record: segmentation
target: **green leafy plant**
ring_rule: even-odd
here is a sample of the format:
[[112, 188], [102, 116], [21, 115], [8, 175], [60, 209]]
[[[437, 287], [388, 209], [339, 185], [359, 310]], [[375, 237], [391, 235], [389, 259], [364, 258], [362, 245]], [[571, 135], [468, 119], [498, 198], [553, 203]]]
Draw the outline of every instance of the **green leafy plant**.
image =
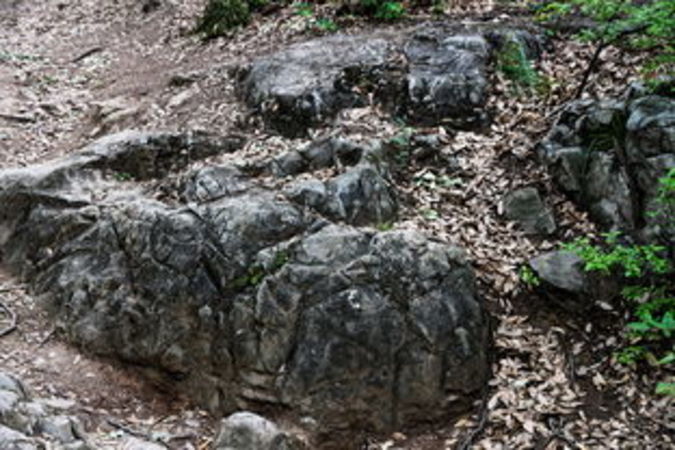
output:
[[318, 29], [322, 31], [329, 32], [334, 32], [338, 30], [338, 26], [333, 20], [326, 18], [321, 18], [316, 20], [315, 24]]
[[414, 130], [410, 127], [403, 125], [399, 132], [394, 137], [390, 138], [387, 142], [392, 150], [393, 152], [393, 160], [398, 168], [406, 167], [410, 161], [410, 150], [411, 140]]
[[541, 281], [531, 268], [531, 267], [527, 265], [523, 265], [519, 272], [519, 277], [522, 282], [529, 287], [536, 287], [540, 285]]
[[[626, 245], [619, 242], [620, 232], [604, 233], [604, 243], [600, 245], [593, 245], [588, 238], [580, 238], [571, 243], [563, 244], [563, 248], [576, 254], [585, 261], [584, 271], [600, 272], [605, 275], [618, 275], [626, 285], [622, 290], [622, 296], [633, 306], [633, 320], [626, 325], [630, 345], [616, 352], [617, 361], [624, 364], [632, 365], [644, 359], [653, 366], [671, 366], [675, 361], [675, 345], [672, 340], [675, 335], [675, 287], [672, 263], [663, 256], [666, 250], [665, 246], [653, 245]], [[662, 387], [663, 393], [673, 392]]]
[[245, 274], [236, 278], [231, 282], [230, 287], [239, 290], [243, 289], [249, 286], [256, 286], [262, 282], [263, 278], [276, 272], [282, 268], [289, 260], [289, 254], [285, 251], [282, 250], [275, 253], [271, 263], [266, 265], [256, 264], [249, 267]]
[[447, 188], [457, 186], [462, 184], [462, 180], [458, 178], [452, 178], [447, 175], [438, 176], [430, 171], [426, 171], [414, 177], [413, 181], [416, 186], [424, 187], [430, 190], [436, 190], [440, 188]]
[[390, 221], [385, 221], [387, 222], [378, 223], [376, 226], [377, 230], [383, 232], [392, 230], [394, 226], [394, 223]]
[[133, 175], [127, 172], [117, 172], [114, 174], [114, 178], [118, 181], [129, 181], [133, 179]]
[[406, 7], [402, 2], [385, 0], [360, 0], [357, 10], [361, 15], [372, 17], [384, 21], [394, 21], [402, 19], [406, 14]]
[[314, 6], [308, 3], [303, 2], [301, 3], [294, 4], [295, 14], [299, 16], [308, 18], [313, 17], [314, 13]]
[[619, 232], [603, 233], [606, 246], [592, 245], [589, 238], [580, 238], [570, 243], [563, 243], [561, 248], [579, 255], [585, 262], [585, 271], [598, 271], [609, 276], [614, 270], [619, 269], [625, 278], [636, 278], [644, 276], [651, 272], [657, 274], [664, 274], [670, 271], [671, 265], [668, 260], [659, 255], [665, 251], [665, 246], [653, 245], [622, 245], [617, 242], [620, 235]]
[[439, 213], [436, 209], [432, 208], [423, 208], [420, 212], [425, 219], [431, 221], [437, 220], [441, 217]]
[[588, 65], [576, 94], [577, 99], [581, 96], [591, 74], [595, 69], [599, 61], [601, 52], [609, 45], [620, 45], [633, 50], [648, 52], [649, 58], [642, 68], [646, 77], [657, 82], [659, 76], [672, 76], [675, 68], [675, 2], [671, 0], [646, 0], [642, 1], [622, 0], [560, 0], [548, 1], [538, 8], [538, 18], [543, 21], [553, 21], [562, 19], [573, 14], [579, 14], [595, 20], [595, 26], [586, 28], [577, 36], [582, 40], [594, 42], [597, 47]]
[[665, 176], [659, 179], [659, 185], [656, 197], [654, 202], [658, 208], [657, 209], [648, 213], [651, 218], [659, 220], [661, 224], [664, 228], [669, 229], [675, 234], [675, 168], [671, 168]]
[[671, 382], [659, 382], [656, 387], [656, 393], [662, 395], [666, 395], [675, 397], [675, 383]]
[[540, 83], [540, 78], [531, 61], [527, 56], [524, 45], [514, 38], [509, 38], [503, 43], [502, 47], [497, 54], [497, 69], [516, 84], [523, 87], [534, 88]]

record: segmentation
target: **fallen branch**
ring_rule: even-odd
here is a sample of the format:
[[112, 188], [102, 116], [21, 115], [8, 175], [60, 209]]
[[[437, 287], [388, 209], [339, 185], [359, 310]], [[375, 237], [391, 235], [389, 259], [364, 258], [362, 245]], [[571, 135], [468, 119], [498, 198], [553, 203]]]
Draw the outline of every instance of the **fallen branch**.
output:
[[457, 450], [468, 450], [473, 444], [473, 443], [480, 435], [484, 430], [487, 424], [488, 410], [488, 403], [490, 391], [489, 389], [486, 389], [481, 402], [481, 406], [479, 414], [479, 420], [477, 425], [467, 436], [461, 443], [457, 448]]
[[21, 123], [32, 123], [37, 122], [35, 118], [31, 116], [11, 114], [5, 113], [0, 113], [0, 118], [10, 121], [13, 121]]
[[15, 312], [6, 305], [0, 301], [0, 309], [4, 310], [10, 318], [10, 325], [0, 330], [0, 337], [5, 336], [16, 330], [17, 326], [17, 316]]
[[103, 51], [103, 47], [95, 47], [86, 51], [75, 58], [70, 62], [75, 63], [79, 62], [96, 53]]

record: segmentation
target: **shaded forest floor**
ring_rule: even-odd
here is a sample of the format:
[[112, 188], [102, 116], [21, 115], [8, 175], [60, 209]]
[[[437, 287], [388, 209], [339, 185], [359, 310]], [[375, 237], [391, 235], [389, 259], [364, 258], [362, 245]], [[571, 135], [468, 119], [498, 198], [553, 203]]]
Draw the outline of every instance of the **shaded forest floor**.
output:
[[[368, 448], [453, 449], [485, 418], [485, 425], [475, 440], [475, 448], [672, 448], [673, 401], [652, 396], [653, 377], [618, 366], [611, 355], [621, 338], [622, 311], [598, 308], [583, 318], [561, 312], [527, 290], [518, 279], [518, 267], [535, 254], [557, 247], [557, 242], [596, 231], [586, 217], [556, 191], [535, 157], [533, 148], [551, 125], [561, 104], [571, 99], [593, 48], [570, 41], [553, 39], [536, 68], [548, 80], [545, 92], [513, 94], [513, 86], [498, 73], [492, 74], [493, 89], [488, 104], [495, 123], [484, 133], [445, 134], [442, 158], [454, 161], [457, 186], [440, 187], [418, 182], [425, 174], [444, 175], [437, 165], [413, 158], [397, 175], [404, 210], [393, 228], [417, 228], [436, 238], [465, 247], [476, 269], [479, 289], [494, 317], [493, 377], [483, 403], [476, 403], [475, 413], [446, 426], [409, 434], [396, 433], [389, 439], [366, 439]], [[0, 3], [0, 168], [24, 166], [75, 151], [100, 136], [128, 128], [147, 130], [204, 130], [217, 133], [242, 132], [250, 139], [243, 151], [207, 162], [216, 163], [226, 158], [256, 159], [304, 145], [309, 141], [284, 139], [256, 126], [234, 95], [233, 68], [254, 58], [317, 34], [291, 7], [255, 19], [251, 25], [230, 37], [203, 43], [190, 32], [203, 7], [204, 0], [160, 1], [155, 9], [143, 6], [153, 2], [82, 0], [62, 2], [18, 1]], [[18, 329], [0, 340], [0, 369], [17, 374], [40, 396], [56, 396], [78, 401], [75, 409], [99, 448], [120, 448], [120, 433], [138, 430], [163, 438], [171, 448], [207, 448], [216, 420], [175, 395], [145, 382], [135, 369], [84, 355], [66, 344], [24, 288], [0, 272], [0, 300], [18, 315]], [[500, 216], [500, 201], [505, 192], [523, 186], [536, 186], [554, 208], [559, 228], [553, 239], [530, 238]], [[357, 140], [391, 138], [410, 131], [390, 121], [374, 106], [343, 112], [331, 126], [313, 131], [315, 136], [338, 135]], [[609, 47], [603, 54], [604, 64], [586, 89], [589, 96], [619, 95], [633, 78], [637, 57]], [[517, 9], [500, 9], [491, 2], [477, 2], [482, 6], [451, 9], [443, 20], [508, 19], [519, 14]], [[379, 25], [354, 23], [339, 30], [348, 34]], [[392, 27], [408, 27], [432, 17], [414, 17]], [[414, 133], [439, 133], [439, 129], [423, 129]]]

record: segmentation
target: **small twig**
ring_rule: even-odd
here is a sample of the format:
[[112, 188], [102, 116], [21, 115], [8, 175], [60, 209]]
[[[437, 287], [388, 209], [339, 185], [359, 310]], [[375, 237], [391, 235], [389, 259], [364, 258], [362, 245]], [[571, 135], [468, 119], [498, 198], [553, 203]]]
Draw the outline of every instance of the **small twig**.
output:
[[21, 123], [32, 123], [37, 122], [35, 118], [31, 116], [11, 114], [5, 113], [0, 113], [0, 118], [10, 121], [13, 121]]
[[78, 56], [72, 60], [72, 63], [76, 63], [81, 61], [90, 56], [96, 53], [103, 51], [103, 47], [95, 47], [86, 51]]
[[7, 335], [16, 330], [17, 326], [17, 316], [15, 312], [6, 305], [0, 301], [0, 309], [5, 310], [7, 314], [10, 318], [10, 325], [0, 330], [0, 337]]
[[56, 332], [58, 330], [54, 327], [40, 340], [38, 344], [38, 348], [40, 348], [46, 344]]
[[648, 25], [641, 25], [628, 28], [618, 33], [615, 37], [608, 41], [601, 40], [598, 45], [585, 71], [581, 82], [573, 99], [580, 99], [587, 84], [590, 76], [594, 71], [601, 54], [604, 49], [610, 45], [629, 35], [641, 32], [648, 28]]
[[456, 450], [468, 450], [471, 446], [475, 440], [484, 430], [487, 424], [488, 410], [488, 405], [490, 390], [486, 388], [481, 404], [479, 415], [479, 420], [477, 425], [458, 446]]

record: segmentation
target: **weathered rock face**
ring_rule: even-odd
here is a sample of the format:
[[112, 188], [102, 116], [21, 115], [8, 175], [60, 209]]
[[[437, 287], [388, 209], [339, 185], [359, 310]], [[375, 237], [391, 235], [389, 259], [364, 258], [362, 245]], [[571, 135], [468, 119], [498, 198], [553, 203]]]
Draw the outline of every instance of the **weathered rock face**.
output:
[[292, 435], [281, 430], [272, 422], [258, 415], [248, 412], [240, 412], [231, 415], [221, 421], [220, 427], [213, 446], [214, 450], [301, 450], [307, 448], [299, 440]]
[[536, 56], [539, 43], [529, 32], [485, 26], [466, 27], [441, 25], [430, 25], [415, 30], [394, 33], [350, 36], [338, 35], [313, 40], [293, 45], [277, 53], [257, 59], [240, 73], [240, 92], [245, 102], [262, 116], [268, 125], [285, 135], [294, 136], [302, 134], [311, 126], [318, 125], [335, 115], [341, 109], [365, 106], [373, 99], [390, 110], [393, 115], [404, 118], [411, 123], [426, 125], [442, 124], [463, 127], [473, 127], [485, 124], [487, 116], [483, 110], [487, 88], [486, 67], [493, 52], [503, 42], [514, 41], [525, 48], [528, 55]]
[[21, 381], [7, 373], [0, 372], [0, 448], [8, 450], [42, 450], [47, 445], [58, 450], [87, 450], [91, 448], [87, 443], [83, 429], [77, 418], [65, 414], [50, 401], [42, 399], [30, 399]]
[[672, 223], [662, 220], [669, 215], [672, 219], [674, 211], [655, 217], [649, 213], [663, 206], [654, 203], [659, 178], [675, 165], [675, 99], [659, 96], [644, 96], [632, 99], [595, 102], [587, 100], [574, 102], [564, 110], [558, 122], [539, 148], [540, 154], [559, 186], [578, 204], [588, 210], [592, 218], [608, 229], [619, 229], [646, 240], [658, 240], [671, 243], [675, 242], [675, 230]]
[[555, 220], [552, 213], [542, 200], [538, 192], [535, 188], [523, 188], [511, 192], [506, 195], [503, 201], [505, 214], [506, 218], [517, 222], [527, 234], [542, 234], [540, 235], [552, 234], [556, 229]]
[[570, 251], [551, 251], [532, 258], [528, 263], [541, 282], [537, 289], [550, 300], [558, 305], [571, 312], [578, 313], [588, 309], [593, 305], [594, 301], [607, 301], [615, 297], [619, 292], [619, 285], [616, 281], [597, 273], [584, 271], [585, 263], [580, 257]]
[[[395, 196], [377, 145], [353, 150], [342, 174], [331, 180], [310, 180], [313, 186], [267, 188], [235, 167], [209, 167], [185, 174], [179, 204], [170, 205], [151, 199], [153, 192], [118, 178], [120, 168], [139, 178], [163, 173], [157, 158], [139, 155], [162, 154], [161, 161], [182, 161], [183, 145], [156, 150], [145, 142], [161, 142], [159, 136], [127, 135], [99, 142], [72, 157], [42, 166], [0, 172], [0, 245], [4, 264], [30, 282], [35, 292], [43, 296], [72, 341], [92, 351], [142, 365], [214, 411], [226, 412], [270, 406], [318, 421], [317, 431], [362, 430], [386, 431], [402, 424], [434, 420], [466, 407], [485, 381], [487, 332], [481, 302], [474, 296], [472, 272], [459, 249], [404, 231], [378, 233], [352, 226], [393, 219], [396, 212]], [[204, 141], [194, 148], [232, 149], [220, 141]], [[308, 171], [318, 156], [307, 158]], [[132, 166], [120, 165], [119, 160], [135, 161]], [[324, 155], [309, 148], [302, 153]]]

